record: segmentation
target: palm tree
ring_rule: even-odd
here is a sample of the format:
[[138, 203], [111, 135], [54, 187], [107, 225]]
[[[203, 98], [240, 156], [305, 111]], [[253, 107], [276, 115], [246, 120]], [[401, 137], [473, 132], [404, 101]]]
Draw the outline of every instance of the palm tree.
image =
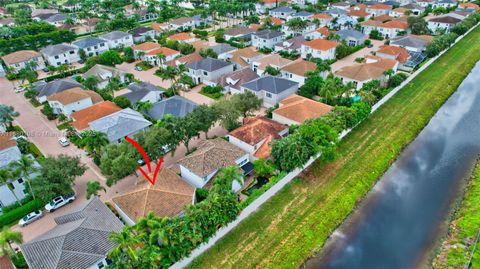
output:
[[125, 265], [126, 264], [133, 266], [137, 265], [139, 261], [139, 257], [137, 252], [137, 248], [140, 243], [139, 237], [134, 235], [130, 230], [131, 228], [127, 226], [124, 226], [123, 230], [117, 233], [110, 234], [109, 239], [117, 244], [110, 252], [107, 257], [115, 263], [121, 264]]
[[97, 196], [100, 191], [102, 191], [106, 192], [106, 191], [105, 187], [102, 186], [100, 182], [92, 180], [93, 181], [88, 181], [86, 187], [86, 197], [87, 201], [92, 195]]
[[31, 186], [30, 174], [36, 171], [37, 169], [34, 165], [34, 161], [29, 158], [28, 156], [24, 155], [22, 155], [20, 159], [10, 164], [11, 168], [15, 170], [20, 174], [21, 174], [26, 181], [30, 192], [32, 195], [33, 199], [35, 199], [35, 195]]
[[140, 51], [136, 53], [136, 58], [138, 59], [142, 59], [142, 58], [145, 54], [145, 52], [144, 51]]
[[108, 145], [109, 143], [108, 137], [105, 133], [92, 130], [88, 130], [90, 131], [86, 131], [81, 134], [81, 140], [80, 144], [86, 149], [88, 153], [93, 155], [95, 157], [93, 158], [98, 157], [98, 150], [99, 150], [104, 146]]
[[10, 183], [14, 177], [12, 171], [5, 169], [0, 169], [0, 184], [6, 184], [8, 188], [12, 194], [15, 198], [17, 202], [21, 205], [23, 205], [20, 199], [19, 199]]
[[11, 244], [14, 243], [18, 244], [22, 244], [23, 242], [23, 237], [21, 232], [13, 231], [7, 226], [4, 226], [1, 232], [0, 233], [0, 256], [5, 256], [10, 254], [14, 254], [15, 252]]
[[94, 90], [96, 89], [99, 82], [98, 78], [95, 76], [89, 76], [84, 80], [83, 84], [86, 88], [90, 90]]
[[383, 74], [387, 77], [387, 79], [391, 78], [389, 77], [394, 74], [394, 71], [391, 69], [386, 70]]
[[14, 119], [13, 118], [18, 116], [20, 115], [19, 113], [15, 111], [13, 106], [9, 106], [1, 104], [0, 105], [0, 124], [1, 124], [5, 127], [7, 127], [11, 129], [13, 127], [12, 124]]
[[166, 58], [165, 54], [162, 52], [159, 53], [155, 56], [157, 57], [159, 61], [159, 65], [162, 65], [164, 62]]
[[297, 35], [302, 31], [308, 26], [308, 22], [300, 18], [292, 18], [294, 19], [290, 19], [286, 24], [290, 30], [294, 32], [295, 35]]

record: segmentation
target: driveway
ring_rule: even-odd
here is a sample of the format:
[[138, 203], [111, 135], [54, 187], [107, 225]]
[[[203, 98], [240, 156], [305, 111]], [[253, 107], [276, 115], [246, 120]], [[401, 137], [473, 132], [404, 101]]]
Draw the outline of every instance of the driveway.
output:
[[168, 80], [163, 80], [159, 77], [154, 74], [158, 67], [154, 67], [148, 70], [144, 71], [139, 71], [135, 70], [135, 64], [136, 64], [141, 61], [135, 61], [137, 62], [127, 63], [125, 62], [120, 65], [117, 65], [116, 68], [117, 68], [128, 73], [129, 73], [133, 74], [135, 78], [139, 80], [144, 82], [148, 82], [154, 85], [162, 87], [166, 89], [170, 88], [171, 84], [172, 86], [172, 81]]
[[362, 58], [366, 56], [367, 55], [371, 55], [372, 50], [373, 51], [377, 51], [378, 50], [380, 46], [384, 45], [384, 41], [375, 40], [371, 40], [373, 46], [370, 48], [366, 47], [344, 58], [337, 61], [331, 65], [331, 72], [333, 73], [338, 70], [346, 66], [350, 66], [356, 64], [355, 59], [358, 58]]

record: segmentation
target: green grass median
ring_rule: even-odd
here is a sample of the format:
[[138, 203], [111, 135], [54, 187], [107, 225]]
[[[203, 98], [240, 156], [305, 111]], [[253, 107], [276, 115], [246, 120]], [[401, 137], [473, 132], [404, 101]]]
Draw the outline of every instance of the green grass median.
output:
[[414, 79], [403, 89], [360, 125], [339, 144], [337, 158], [334, 162], [324, 165], [317, 162], [300, 178], [293, 181], [268, 202], [210, 249], [191, 264], [191, 268], [297, 268], [311, 255], [323, 245], [328, 237], [344, 220], [390, 166], [403, 149], [414, 139], [440, 107], [457, 88], [480, 58], [480, 27], [468, 35]]

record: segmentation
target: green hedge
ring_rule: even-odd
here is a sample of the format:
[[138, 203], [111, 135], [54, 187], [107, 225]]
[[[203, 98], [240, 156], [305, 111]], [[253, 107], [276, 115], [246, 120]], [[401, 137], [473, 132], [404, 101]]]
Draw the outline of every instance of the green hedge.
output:
[[18, 208], [11, 211], [0, 216], [0, 227], [6, 226], [16, 222], [29, 213], [39, 209], [43, 207], [45, 203], [38, 199], [29, 202], [21, 207]]

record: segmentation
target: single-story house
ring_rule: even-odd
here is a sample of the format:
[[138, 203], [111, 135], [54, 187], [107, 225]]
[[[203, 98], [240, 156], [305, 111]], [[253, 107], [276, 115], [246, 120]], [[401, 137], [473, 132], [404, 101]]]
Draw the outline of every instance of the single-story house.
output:
[[224, 33], [224, 39], [228, 41], [233, 38], [238, 39], [247, 40], [251, 40], [251, 36], [254, 32], [255, 34], [255, 30], [247, 27], [237, 27], [235, 28], [230, 28], [225, 30]]
[[228, 141], [248, 153], [252, 159], [262, 158], [266, 159], [270, 157], [271, 149], [270, 143], [275, 139], [280, 139], [288, 135], [288, 126], [277, 122], [262, 116], [258, 116], [256, 117], [248, 117], [243, 120], [243, 125], [240, 127], [232, 131], [228, 135]]
[[323, 13], [316, 13], [318, 14], [314, 14], [311, 18], [313, 20], [318, 20], [320, 26], [325, 26], [330, 25], [330, 24], [333, 19], [333, 17], [331, 15]]
[[298, 59], [285, 66], [281, 69], [281, 73], [282, 77], [296, 82], [299, 83], [299, 86], [305, 85], [304, 84], [308, 76], [308, 73], [315, 71], [317, 67], [315, 63], [301, 59]]
[[269, 11], [269, 15], [273, 17], [286, 20], [289, 17], [295, 13], [296, 13], [296, 11], [290, 7], [286, 6], [283, 6], [276, 8]]
[[97, 64], [91, 68], [81, 76], [85, 79], [92, 76], [97, 78], [98, 81], [97, 86], [98, 89], [104, 89], [108, 84], [113, 77], [117, 78], [121, 83], [125, 83], [127, 80], [126, 75], [127, 77], [127, 73], [119, 69], [114, 67]]
[[185, 65], [202, 60], [204, 58], [198, 53], [194, 53], [186, 55], [185, 55], [166, 62], [163, 64], [166, 66], [170, 66], [175, 67], [181, 65]]
[[[150, 63], [151, 65], [158, 66], [162, 65], [164, 62], [173, 60], [181, 55], [179, 51], [174, 50], [167, 47], [159, 47], [161, 48], [154, 49], [149, 51], [145, 53], [144, 57], [143, 57], [145, 62], [146, 61]], [[164, 58], [159, 57], [159, 55], [163, 55]]]
[[[178, 161], [181, 177], [186, 181], [197, 188], [202, 188], [223, 168], [230, 166], [237, 166], [243, 169], [244, 174], [252, 172], [253, 166], [250, 162], [249, 154], [238, 147], [226, 141], [222, 137], [209, 140], [203, 140], [199, 142], [196, 150]], [[232, 188], [235, 192], [240, 190], [243, 184], [234, 181], [232, 184]]]
[[232, 73], [226, 74], [221, 76], [215, 80], [215, 84], [223, 87], [225, 91], [233, 94], [240, 93], [241, 91], [240, 87], [245, 83], [249, 82], [259, 77], [259, 75], [251, 69], [245, 66], [244, 68], [237, 70]]
[[169, 36], [167, 39], [172, 41], [176, 41], [186, 43], [196, 42], [194, 41], [198, 40], [190, 33], [180, 32], [182, 33], [177, 33]]
[[217, 58], [223, 60], [229, 59], [231, 57], [232, 53], [238, 50], [238, 48], [231, 46], [232, 45], [222, 43], [214, 46], [209, 47], [217, 54]]
[[90, 129], [89, 123], [112, 114], [123, 110], [111, 101], [103, 101], [105, 102], [100, 102], [93, 105], [87, 108], [72, 113], [71, 116], [72, 122], [71, 124], [78, 133]]
[[82, 110], [91, 106], [104, 100], [98, 93], [90, 90], [84, 90], [80, 87], [76, 87], [52, 95], [47, 98], [48, 103], [52, 108], [54, 114], [62, 114], [69, 118], [73, 112]]
[[145, 42], [132, 46], [132, 49], [134, 53], [134, 57], [137, 59], [142, 59], [140, 60], [145, 61], [145, 56], [148, 52], [162, 48], [161, 47], [161, 45], [155, 42], [150, 41], [146, 41], [148, 42]]
[[119, 143], [127, 136], [132, 136], [138, 133], [147, 129], [152, 123], [144, 118], [142, 114], [130, 108], [126, 108], [122, 110], [101, 118], [93, 121], [89, 123], [90, 129], [96, 131], [105, 133], [111, 144], [112, 143]]
[[395, 46], [405, 48], [406, 50], [419, 53], [424, 51], [425, 50], [427, 45], [432, 41], [433, 37], [428, 35], [414, 35], [410, 34], [410, 35], [403, 36], [399, 36], [395, 38], [391, 39], [390, 44], [391, 46]]
[[275, 105], [280, 102], [280, 101], [297, 92], [299, 83], [283, 78], [271, 76], [264, 76], [251, 81], [246, 83], [241, 86], [241, 92], [250, 91], [254, 93], [263, 100], [263, 106], [267, 107], [271, 107]]
[[240, 49], [232, 53], [230, 60], [235, 66], [236, 70], [244, 67], [250, 67], [253, 62], [263, 57], [264, 55], [258, 52], [252, 47], [245, 47], [247, 48]]
[[406, 65], [407, 62], [411, 57], [410, 53], [404, 48], [398, 47], [397, 46], [383, 45], [377, 50], [375, 55], [378, 57], [387, 59], [391, 59], [395, 60], [399, 62], [398, 67], [399, 70], [411, 71], [412, 69], [411, 67], [407, 66]]
[[195, 200], [195, 187], [184, 181], [181, 177], [171, 170], [167, 168], [161, 168], [158, 172], [156, 181], [154, 186], [142, 176], [141, 182], [132, 190], [128, 192], [112, 198], [113, 205], [124, 222], [128, 225], [134, 225], [138, 220], [147, 216], [150, 212], [154, 213], [156, 217], [172, 217], [180, 215], [184, 211], [185, 206], [194, 204]]
[[197, 105], [197, 104], [181, 96], [176, 95], [162, 100], [153, 104], [153, 106], [145, 113], [153, 119], [158, 120], [162, 119], [165, 115], [170, 115], [174, 117], [183, 117], [192, 111]]
[[290, 96], [283, 100], [279, 104], [279, 108], [275, 109], [272, 113], [272, 119], [280, 123], [288, 125], [299, 125], [303, 123], [307, 120], [314, 119], [322, 116], [326, 114], [331, 111], [333, 107], [323, 103], [301, 96], [295, 94]]
[[134, 82], [129, 84], [127, 88], [127, 92], [123, 93], [117, 96], [122, 96], [126, 98], [130, 101], [131, 105], [133, 105], [138, 102], [146, 102], [155, 103], [163, 99], [164, 93], [165, 92], [158, 87], [148, 82]]
[[27, 243], [21, 245], [20, 248], [24, 256], [29, 268], [76, 268], [80, 269], [95, 268], [105, 268], [111, 263], [106, 260], [106, 256], [117, 244], [109, 239], [112, 232], [120, 232], [123, 228], [123, 224], [97, 196], [88, 201], [78, 211], [53, 218], [56, 226]]
[[386, 84], [387, 79], [384, 72], [390, 69], [396, 72], [399, 63], [395, 60], [389, 59], [383, 59], [376, 57], [379, 59], [370, 62], [348, 66], [342, 68], [335, 72], [335, 76], [340, 77], [344, 83], [352, 82], [357, 90], [362, 88], [363, 84], [373, 80], [379, 80], [382, 86]]

